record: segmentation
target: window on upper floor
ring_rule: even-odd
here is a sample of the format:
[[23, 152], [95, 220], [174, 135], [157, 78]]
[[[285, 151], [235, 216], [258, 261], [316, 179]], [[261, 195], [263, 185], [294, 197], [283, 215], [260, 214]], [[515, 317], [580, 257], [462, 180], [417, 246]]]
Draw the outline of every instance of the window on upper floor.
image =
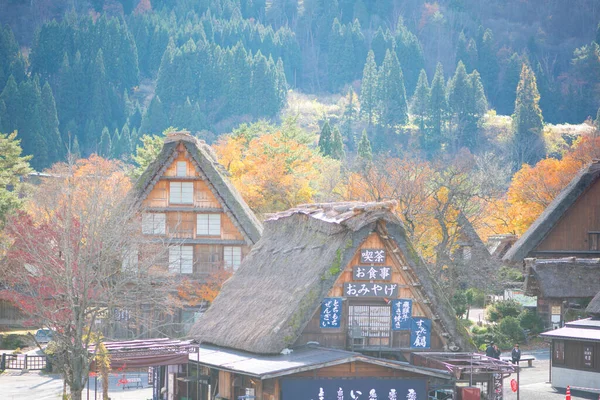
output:
[[187, 162], [183, 161], [178, 161], [176, 164], [176, 176], [187, 176]]
[[165, 234], [165, 226], [166, 214], [162, 213], [142, 213], [142, 233], [150, 235], [161, 235]]
[[221, 214], [197, 214], [197, 235], [221, 236]]
[[594, 231], [592, 232], [588, 232], [588, 238], [589, 250], [596, 251], [600, 250], [600, 232], [596, 232]]
[[462, 249], [462, 258], [465, 260], [471, 260], [472, 256], [472, 247], [470, 246], [463, 246]]
[[169, 204], [193, 204], [193, 182], [170, 182], [170, 191]]
[[240, 246], [223, 246], [223, 252], [224, 256], [223, 257], [225, 268], [229, 268], [235, 271], [239, 268], [242, 258], [242, 252]]
[[182, 274], [189, 274], [193, 273], [193, 246], [173, 246], [169, 248], [169, 272], [173, 273]]

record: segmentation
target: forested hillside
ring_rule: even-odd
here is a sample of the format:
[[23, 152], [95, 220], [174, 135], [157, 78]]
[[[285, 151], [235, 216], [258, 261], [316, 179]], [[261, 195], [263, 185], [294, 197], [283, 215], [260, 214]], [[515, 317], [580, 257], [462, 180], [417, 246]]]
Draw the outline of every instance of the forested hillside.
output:
[[[290, 91], [319, 96], [341, 95], [340, 112], [320, 115], [320, 127], [330, 119], [332, 132], [339, 131], [341, 148], [333, 151], [326, 138], [321, 149], [326, 156], [354, 158], [361, 141], [368, 141], [374, 152], [410, 153], [426, 159], [455, 154], [464, 147], [473, 153], [495, 152], [516, 170], [522, 162], [533, 163], [555, 152], [544, 129], [544, 123], [582, 123], [588, 118], [595, 119], [600, 103], [600, 4], [595, 0], [582, 0], [577, 2], [529, 0], [443, 0], [436, 2], [400, 0], [92, 0], [23, 2], [0, 0], [0, 132], [18, 131], [25, 154], [33, 154], [32, 166], [40, 170], [65, 157], [67, 151], [84, 156], [96, 152], [106, 157], [130, 159], [143, 134], [158, 134], [170, 126], [187, 129], [210, 141], [244, 123], [264, 119], [277, 122], [294, 111], [287, 102]], [[508, 124], [497, 115], [512, 116]], [[488, 129], [500, 123], [501, 129]]]

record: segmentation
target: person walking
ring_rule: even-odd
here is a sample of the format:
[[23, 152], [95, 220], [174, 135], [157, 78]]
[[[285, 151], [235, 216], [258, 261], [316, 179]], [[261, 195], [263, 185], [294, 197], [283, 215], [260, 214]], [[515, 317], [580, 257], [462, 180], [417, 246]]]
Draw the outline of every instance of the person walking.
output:
[[511, 352], [511, 358], [512, 364], [518, 364], [520, 360], [521, 356], [521, 352], [519, 348], [519, 344], [517, 343], [516, 342]]
[[496, 358], [496, 354], [495, 345], [493, 341], [491, 341], [487, 347], [486, 350], [486, 356], [490, 358]]

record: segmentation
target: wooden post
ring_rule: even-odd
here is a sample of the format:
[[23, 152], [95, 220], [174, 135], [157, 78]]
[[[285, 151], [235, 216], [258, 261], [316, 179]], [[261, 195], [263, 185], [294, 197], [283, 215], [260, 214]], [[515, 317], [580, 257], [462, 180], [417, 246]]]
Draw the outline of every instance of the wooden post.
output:
[[24, 365], [23, 369], [26, 370], [28, 369], [28, 365], [27, 365], [28, 363], [27, 358], [27, 354], [24, 354], [24, 362], [23, 366]]
[[4, 371], [6, 368], [6, 355], [4, 352], [1, 357], [0, 366], [0, 370]]
[[232, 373], [225, 371], [219, 370], [219, 393], [220, 397], [226, 398], [232, 400], [232, 384], [233, 380]]

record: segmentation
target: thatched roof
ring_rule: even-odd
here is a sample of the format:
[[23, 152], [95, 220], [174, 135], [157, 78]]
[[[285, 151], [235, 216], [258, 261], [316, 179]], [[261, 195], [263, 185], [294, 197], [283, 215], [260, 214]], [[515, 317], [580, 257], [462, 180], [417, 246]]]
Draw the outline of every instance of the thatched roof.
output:
[[597, 294], [600, 290], [600, 259], [587, 259], [563, 258], [561, 259], [526, 259], [525, 283], [524, 283], [526, 294], [531, 295], [540, 295], [546, 298], [590, 298]]
[[[420, 280], [422, 292], [439, 318], [438, 322], [452, 342], [464, 349], [470, 345], [463, 328], [459, 327], [452, 308], [407, 239], [402, 223], [392, 211], [396, 202], [372, 203], [347, 202], [305, 205], [272, 215], [265, 222], [265, 230], [260, 240], [252, 249], [234, 276], [225, 283], [220, 293], [211, 306], [190, 331], [190, 335], [202, 342], [256, 353], [269, 354], [277, 353], [294, 344], [344, 268], [350, 261], [362, 243], [373, 231], [377, 231], [405, 255], [410, 266]], [[400, 257], [395, 251], [387, 251], [394, 257]]]
[[231, 219], [244, 236], [248, 244], [253, 244], [258, 241], [262, 233], [262, 225], [255, 215], [229, 180], [227, 171], [218, 163], [217, 158], [210, 146], [203, 141], [194, 137], [187, 132], [176, 132], [168, 135], [165, 139], [163, 147], [156, 159], [151, 163], [136, 183], [134, 189], [137, 200], [141, 203], [148, 195], [165, 171], [177, 157], [177, 148], [180, 143], [184, 146], [191, 159], [198, 173], [206, 183], [220, 203], [224, 211]]
[[598, 291], [598, 292], [592, 300], [588, 305], [586, 309], [586, 312], [593, 315], [600, 317], [600, 291]]
[[491, 255], [491, 256], [497, 259], [502, 259], [504, 256], [517, 240], [517, 236], [513, 234], [499, 234], [488, 236], [486, 247]]
[[594, 161], [580, 172], [559, 194], [536, 220], [525, 233], [512, 247], [506, 254], [503, 259], [508, 262], [521, 262], [527, 257], [529, 253], [535, 249], [550, 232], [564, 214], [575, 202], [600, 176], [600, 162]]

